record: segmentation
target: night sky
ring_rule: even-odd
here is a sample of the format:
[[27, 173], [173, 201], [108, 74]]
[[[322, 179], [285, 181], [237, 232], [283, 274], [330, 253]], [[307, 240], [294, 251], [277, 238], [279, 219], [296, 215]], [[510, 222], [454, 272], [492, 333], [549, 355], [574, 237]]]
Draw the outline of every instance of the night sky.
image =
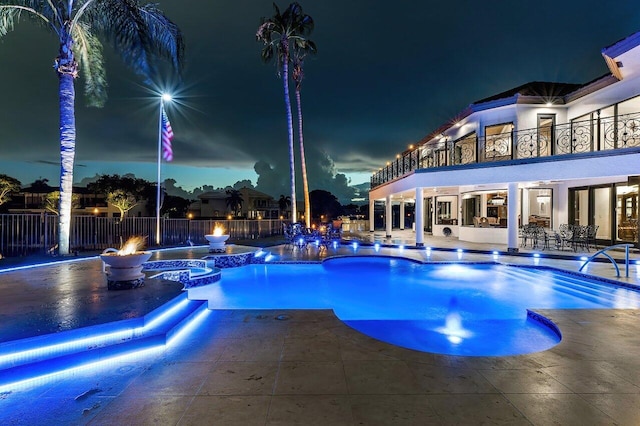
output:
[[[311, 37], [318, 45], [318, 54], [306, 61], [303, 101], [307, 161], [311, 189], [327, 189], [343, 200], [351, 194], [348, 186], [367, 182], [372, 171], [461, 111], [472, 102], [533, 80], [585, 83], [607, 72], [600, 50], [640, 29], [640, 10], [636, 2], [564, 1], [421, 1], [307, 0], [300, 3], [317, 24]], [[176, 185], [189, 191], [204, 185], [223, 187], [245, 179], [271, 195], [288, 194], [288, 150], [282, 86], [273, 65], [264, 65], [260, 59], [261, 44], [254, 40], [260, 17], [273, 15], [271, 0], [164, 1], [158, 5], [183, 30], [186, 42], [186, 67], [182, 83], [174, 89], [180, 100], [167, 108], [174, 132], [174, 162], [163, 164], [162, 179], [173, 178]], [[16, 30], [0, 40], [0, 147], [0, 172], [18, 178], [24, 185], [45, 177], [56, 187], [59, 182], [59, 155], [57, 78], [51, 65], [57, 53], [57, 37], [25, 20]], [[106, 51], [109, 99], [104, 109], [86, 108], [82, 78], [77, 81], [76, 115], [77, 133], [75, 182], [104, 173], [131, 173], [154, 182], [156, 178], [158, 100], [108, 47]], [[278, 2], [283, 10], [289, 3]]]

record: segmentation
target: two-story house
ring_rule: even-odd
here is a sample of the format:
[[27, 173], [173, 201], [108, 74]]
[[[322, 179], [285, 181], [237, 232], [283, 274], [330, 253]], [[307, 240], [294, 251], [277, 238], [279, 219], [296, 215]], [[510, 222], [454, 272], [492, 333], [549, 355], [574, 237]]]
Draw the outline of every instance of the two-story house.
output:
[[403, 152], [372, 175], [369, 198], [370, 229], [374, 229], [374, 207], [376, 201], [384, 203], [386, 235], [393, 235], [392, 204], [399, 204], [402, 218], [406, 203], [415, 203], [416, 246], [424, 245], [424, 234], [452, 235], [463, 241], [506, 244], [510, 251], [518, 251], [518, 231], [520, 226], [533, 223], [550, 230], [564, 224], [589, 225], [597, 229], [597, 242], [606, 245], [627, 242], [638, 244], [638, 187], [640, 171], [640, 31], [602, 50], [602, 55], [609, 69], [607, 74], [585, 84], [568, 84], [544, 82], [532, 82], [473, 103], [453, 120], [443, 125]]

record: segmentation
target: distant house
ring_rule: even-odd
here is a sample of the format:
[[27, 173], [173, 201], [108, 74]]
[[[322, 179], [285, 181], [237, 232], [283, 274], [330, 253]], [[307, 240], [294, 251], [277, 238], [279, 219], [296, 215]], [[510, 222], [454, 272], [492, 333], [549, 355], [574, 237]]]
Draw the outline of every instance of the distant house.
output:
[[[277, 219], [279, 216], [278, 205], [275, 199], [269, 195], [251, 188], [243, 187], [239, 191], [243, 201], [240, 210], [240, 217], [248, 219]], [[189, 208], [189, 213], [195, 218], [227, 218], [234, 214], [226, 203], [229, 196], [224, 189], [220, 190], [208, 191], [197, 196], [198, 200], [191, 204]]]
[[[37, 214], [45, 212], [44, 205], [45, 200], [48, 194], [59, 190], [60, 188], [42, 184], [28, 186], [24, 188], [18, 193], [13, 195], [7, 206], [9, 213], [16, 213]], [[119, 217], [120, 213], [118, 209], [113, 206], [108, 205], [104, 195], [95, 193], [89, 190], [85, 187], [79, 187], [73, 186], [73, 194], [79, 196], [79, 206], [71, 211], [73, 215], [93, 215], [105, 217]], [[150, 215], [146, 210], [146, 203], [142, 202], [128, 212], [128, 216], [135, 216]]]

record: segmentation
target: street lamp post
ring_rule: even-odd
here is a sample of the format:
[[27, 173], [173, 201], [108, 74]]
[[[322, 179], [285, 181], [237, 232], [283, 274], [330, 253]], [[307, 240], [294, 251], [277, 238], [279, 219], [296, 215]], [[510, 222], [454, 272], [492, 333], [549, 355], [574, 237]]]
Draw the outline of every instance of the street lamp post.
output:
[[158, 137], [157, 171], [157, 183], [156, 206], [156, 244], [161, 245], [160, 222], [160, 201], [161, 197], [160, 194], [161, 188], [161, 164], [162, 158], [161, 154], [162, 150], [162, 138], [163, 122], [164, 102], [170, 102], [172, 98], [171, 94], [163, 93], [160, 99], [159, 124]]

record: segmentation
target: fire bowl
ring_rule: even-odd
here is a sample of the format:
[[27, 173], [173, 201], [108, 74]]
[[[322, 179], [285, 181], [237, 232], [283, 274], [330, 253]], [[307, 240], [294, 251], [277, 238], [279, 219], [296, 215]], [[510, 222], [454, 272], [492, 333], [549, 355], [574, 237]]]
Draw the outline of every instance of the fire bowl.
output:
[[145, 276], [142, 272], [142, 264], [151, 257], [152, 253], [147, 251], [124, 255], [118, 255], [115, 253], [104, 253], [100, 255], [101, 260], [108, 266], [108, 271], [106, 269], [108, 289], [111, 290], [132, 289], [144, 286], [144, 280]]
[[209, 253], [225, 253], [225, 243], [229, 236], [230, 235], [215, 235], [211, 234], [209, 235], [205, 235], [205, 237], [209, 243]]

